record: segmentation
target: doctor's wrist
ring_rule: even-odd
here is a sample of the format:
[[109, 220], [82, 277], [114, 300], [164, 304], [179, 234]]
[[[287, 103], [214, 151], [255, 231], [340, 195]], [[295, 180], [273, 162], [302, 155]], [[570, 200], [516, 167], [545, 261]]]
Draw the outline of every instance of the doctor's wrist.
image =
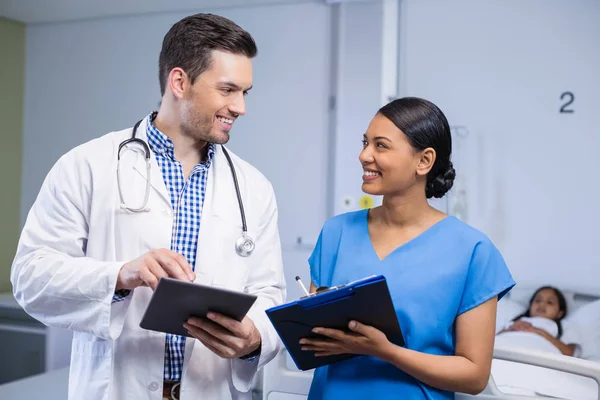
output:
[[125, 290], [127, 290], [130, 288], [127, 288], [124, 279], [123, 275], [124, 273], [124, 268], [125, 268], [127, 264], [124, 264], [120, 269], [118, 273], [117, 280], [115, 288], [115, 293]]
[[130, 290], [122, 289], [120, 290], [116, 290], [113, 295], [112, 302], [113, 303], [119, 302], [125, 300], [129, 295], [131, 291]]
[[118, 273], [115, 289], [115, 293], [122, 290], [132, 290], [140, 286], [144, 283], [140, 276], [140, 274], [134, 264], [133, 266], [131, 261], [122, 265]]
[[262, 339], [260, 333], [254, 325], [250, 340], [250, 345], [248, 346], [249, 352], [248, 354], [238, 357], [241, 359], [246, 359], [253, 358], [260, 355], [262, 344]]
[[252, 360], [261, 355], [261, 344], [259, 344], [259, 345], [255, 350], [250, 353], [240, 357], [238, 357], [242, 360]]

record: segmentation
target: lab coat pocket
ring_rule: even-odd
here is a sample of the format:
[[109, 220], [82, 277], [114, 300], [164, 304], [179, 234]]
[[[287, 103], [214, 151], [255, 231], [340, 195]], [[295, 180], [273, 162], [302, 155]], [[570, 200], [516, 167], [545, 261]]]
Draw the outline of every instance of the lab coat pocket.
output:
[[83, 392], [90, 398], [103, 398], [108, 391], [110, 381], [111, 369], [112, 347], [112, 342], [107, 340], [87, 340], [75, 339], [72, 346], [71, 363], [69, 385], [69, 398], [78, 398]]

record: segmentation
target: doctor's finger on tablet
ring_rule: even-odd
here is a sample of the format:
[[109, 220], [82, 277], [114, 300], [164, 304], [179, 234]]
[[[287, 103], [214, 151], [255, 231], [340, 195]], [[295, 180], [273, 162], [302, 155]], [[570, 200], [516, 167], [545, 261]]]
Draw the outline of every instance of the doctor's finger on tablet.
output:
[[167, 249], [155, 249], [149, 251], [136, 259], [131, 261], [123, 266], [119, 274], [117, 289], [133, 289], [139, 286], [149, 286], [154, 290], [160, 279], [164, 277], [170, 277], [185, 281], [193, 281], [195, 278], [195, 274], [184, 256]]
[[163, 249], [161, 251], [157, 251], [153, 253], [156, 260], [167, 274], [170, 277], [186, 281], [192, 281], [195, 279], [195, 275], [190, 264], [184, 256], [171, 250]]

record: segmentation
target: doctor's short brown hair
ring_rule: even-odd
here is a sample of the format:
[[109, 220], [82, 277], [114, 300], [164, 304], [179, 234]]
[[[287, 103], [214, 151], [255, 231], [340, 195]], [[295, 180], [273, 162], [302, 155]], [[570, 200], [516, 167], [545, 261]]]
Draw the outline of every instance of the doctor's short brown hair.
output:
[[249, 58], [255, 57], [257, 53], [257, 46], [251, 35], [232, 21], [224, 17], [212, 14], [200, 13], [183, 18], [173, 25], [164, 37], [159, 59], [159, 79], [161, 95], [164, 95], [168, 77], [172, 69], [178, 67], [183, 69], [193, 83], [200, 74], [210, 67], [212, 60], [212, 50], [218, 50], [243, 55]]

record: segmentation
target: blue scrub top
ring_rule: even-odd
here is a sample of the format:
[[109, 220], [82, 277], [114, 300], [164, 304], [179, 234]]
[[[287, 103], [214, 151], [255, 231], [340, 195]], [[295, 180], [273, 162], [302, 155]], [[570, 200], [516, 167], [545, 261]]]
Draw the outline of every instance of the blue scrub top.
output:
[[[325, 223], [309, 261], [313, 283], [318, 286], [330, 286], [343, 284], [375, 274], [380, 274], [386, 277], [399, 322], [408, 348], [421, 352], [438, 355], [455, 355], [454, 322], [457, 316], [496, 296], [500, 298], [512, 288], [515, 283], [500, 253], [487, 236], [454, 217], [447, 217], [410, 241], [398, 247], [383, 260], [377, 256], [368, 233], [368, 209], [336, 216]], [[309, 400], [334, 399], [454, 399], [454, 393], [435, 389], [417, 380], [391, 364], [370, 356], [362, 356], [316, 369], [309, 395]]]

